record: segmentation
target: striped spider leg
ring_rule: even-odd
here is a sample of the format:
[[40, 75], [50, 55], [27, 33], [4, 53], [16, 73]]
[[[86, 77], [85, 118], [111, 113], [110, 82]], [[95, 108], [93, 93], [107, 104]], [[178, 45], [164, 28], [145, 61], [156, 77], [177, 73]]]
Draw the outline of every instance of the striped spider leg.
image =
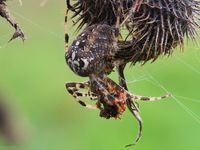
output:
[[9, 41], [9, 42], [19, 37], [24, 41], [25, 40], [25, 36], [23, 32], [18, 24], [13, 18], [10, 13], [10, 12], [7, 7], [6, 3], [2, 1], [0, 1], [0, 16], [4, 18], [8, 21], [11, 26], [15, 28], [15, 32]]
[[[87, 108], [92, 109], [97, 109], [97, 107], [95, 106], [93, 106], [84, 102], [80, 100], [80, 97], [88, 97], [92, 100], [97, 100], [98, 96], [97, 98], [97, 95], [96, 95], [89, 90], [89, 86], [88, 82], [83, 83], [71, 82], [70, 83], [66, 83], [65, 85], [67, 90], [75, 99], [79, 104]], [[89, 91], [86, 93], [80, 92], [80, 89], [85, 89]]]

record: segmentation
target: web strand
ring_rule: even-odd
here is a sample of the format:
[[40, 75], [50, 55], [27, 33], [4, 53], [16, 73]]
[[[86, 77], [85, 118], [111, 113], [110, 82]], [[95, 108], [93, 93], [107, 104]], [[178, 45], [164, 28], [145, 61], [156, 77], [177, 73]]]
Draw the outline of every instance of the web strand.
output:
[[162, 89], [167, 93], [171, 93], [172, 96], [171, 96], [180, 107], [186, 112], [199, 124], [200, 124], [200, 116], [198, 115], [194, 112], [188, 107], [184, 104], [177, 98], [179, 96], [175, 95], [168, 90], [157, 80], [149, 73], [148, 72], [148, 77], [149, 75], [151, 80], [148, 79], [146, 80], [156, 86], [160, 87]]
[[180, 58], [181, 57], [176, 56], [176, 59], [181, 63], [191, 70], [195, 72], [200, 75], [200, 71], [194, 67], [190, 64]]
[[52, 31], [50, 31], [44, 28], [40, 25], [30, 19], [29, 19], [23, 15], [14, 11], [10, 11], [17, 16], [18, 16], [33, 26], [37, 29], [39, 29], [39, 30], [47, 33], [59, 39], [63, 39], [63, 37]]

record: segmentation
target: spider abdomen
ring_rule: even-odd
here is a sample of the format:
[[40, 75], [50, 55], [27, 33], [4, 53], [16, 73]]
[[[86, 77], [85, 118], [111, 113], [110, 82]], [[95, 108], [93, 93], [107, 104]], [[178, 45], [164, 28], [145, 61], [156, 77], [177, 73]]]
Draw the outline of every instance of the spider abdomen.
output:
[[94, 25], [90, 27], [89, 27], [80, 34], [72, 44], [69, 48], [65, 55], [66, 61], [70, 68], [77, 74], [81, 76], [88, 76], [93, 73], [97, 74], [104, 71], [106, 69], [107, 69], [111, 62], [109, 64], [108, 62], [112, 57], [116, 48], [115, 47], [115, 30], [111, 27], [107, 25]]

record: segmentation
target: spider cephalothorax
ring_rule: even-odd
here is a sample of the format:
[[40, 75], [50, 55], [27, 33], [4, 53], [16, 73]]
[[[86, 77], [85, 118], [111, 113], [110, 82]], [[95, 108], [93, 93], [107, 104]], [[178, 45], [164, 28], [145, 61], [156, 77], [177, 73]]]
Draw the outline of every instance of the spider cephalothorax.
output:
[[25, 36], [23, 32], [17, 23], [11, 16], [9, 11], [5, 2], [7, 1], [5, 0], [0, 0], [0, 16], [4, 18], [9, 22], [11, 26], [15, 28], [15, 32], [9, 41], [11, 41], [16, 38], [19, 37], [23, 40], [25, 40]]

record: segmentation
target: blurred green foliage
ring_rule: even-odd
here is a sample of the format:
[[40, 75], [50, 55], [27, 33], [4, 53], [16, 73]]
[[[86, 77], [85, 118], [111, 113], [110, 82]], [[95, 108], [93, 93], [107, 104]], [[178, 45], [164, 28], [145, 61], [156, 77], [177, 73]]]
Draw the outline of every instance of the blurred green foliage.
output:
[[[108, 120], [99, 117], [99, 112], [85, 109], [75, 102], [74, 100], [65, 90], [64, 83], [68, 81], [84, 81], [88, 78], [81, 78], [74, 74], [67, 66], [64, 59], [64, 34], [63, 23], [65, 7], [64, 1], [56, 1], [50, 0], [44, 7], [40, 7], [41, 0], [23, 0], [23, 5], [21, 8], [17, 1], [9, 1], [8, 4], [12, 13], [20, 24], [27, 36], [27, 40], [24, 43], [19, 39], [7, 44], [7, 42], [14, 31], [4, 20], [0, 18], [0, 47], [0, 87], [9, 94], [10, 103], [25, 119], [23, 127], [26, 136], [24, 142], [20, 147], [7, 146], [1, 141], [0, 149], [49, 150], [118, 150], [125, 149], [124, 145], [132, 143], [137, 133], [137, 123], [129, 111], [125, 112], [121, 120], [112, 119]], [[161, 96], [167, 92], [160, 85], [164, 86], [166, 89], [176, 96], [190, 97], [192, 100], [188, 100], [184, 98], [178, 97], [176, 98], [191, 110], [198, 115], [194, 117], [173, 98], [157, 102], [144, 102], [140, 103], [141, 114], [144, 122], [143, 136], [140, 142], [136, 146], [126, 149], [145, 150], [143, 149], [154, 150], [178, 150], [196, 150], [200, 149], [200, 115], [200, 52], [199, 47], [187, 40], [184, 54], [177, 49], [171, 58], [161, 58], [152, 64], [148, 63], [143, 66], [139, 65], [126, 68], [126, 77], [130, 91], [139, 95]], [[117, 81], [117, 74], [113, 73], [111, 77]], [[76, 33], [71, 33], [71, 41], [75, 38]], [[192, 101], [193, 99], [197, 100], [197, 102]]]

